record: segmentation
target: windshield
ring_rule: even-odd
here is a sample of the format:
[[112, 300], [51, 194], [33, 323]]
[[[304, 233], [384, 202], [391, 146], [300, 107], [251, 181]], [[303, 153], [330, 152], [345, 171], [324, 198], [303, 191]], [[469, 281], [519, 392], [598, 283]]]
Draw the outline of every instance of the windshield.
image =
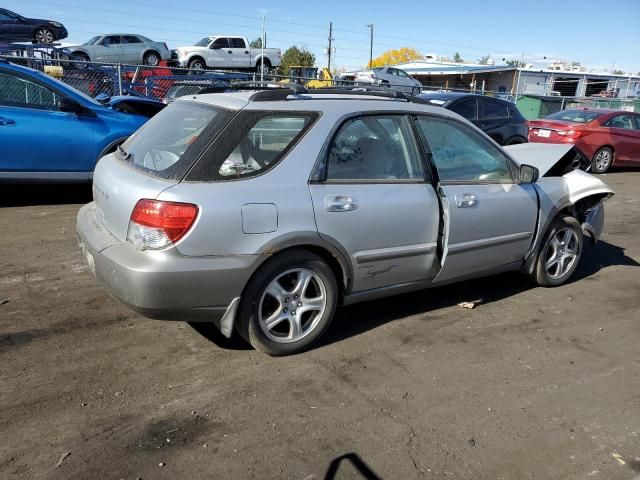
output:
[[102, 36], [95, 36], [91, 38], [91, 39], [84, 43], [84, 45], [92, 45], [96, 43], [101, 37]]
[[586, 123], [590, 122], [594, 120], [603, 114], [599, 112], [588, 111], [584, 110], [567, 110], [563, 111], [560, 111], [543, 118], [550, 120], [559, 120], [568, 121], [574, 123]]
[[211, 41], [211, 39], [207, 37], [206, 37], [197, 42], [194, 46], [203, 47], [207, 47]]
[[138, 170], [166, 179], [178, 180], [182, 178], [205, 147], [221, 130], [232, 115], [231, 111], [220, 108], [187, 101], [180, 101], [173, 103], [157, 114], [123, 144], [119, 154], [121, 160]]
[[375, 72], [379, 72], [383, 70], [385, 68], [383, 67], [375, 67], [377, 68], [372, 68], [371, 71]]

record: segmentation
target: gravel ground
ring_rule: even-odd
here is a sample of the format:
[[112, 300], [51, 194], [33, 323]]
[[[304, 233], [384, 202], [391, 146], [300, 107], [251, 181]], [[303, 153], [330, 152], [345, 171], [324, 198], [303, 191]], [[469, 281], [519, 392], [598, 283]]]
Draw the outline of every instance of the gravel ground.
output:
[[[81, 204], [91, 200], [88, 187], [0, 187], [0, 303], [0, 363], [0, 478], [63, 479], [310, 478], [640, 479], [640, 171], [622, 171], [605, 176], [618, 194], [607, 203], [606, 233], [598, 246], [588, 248], [573, 283], [554, 289], [534, 288], [518, 274], [507, 274], [340, 309], [324, 344], [298, 356], [274, 359], [239, 344], [226, 342], [212, 327], [148, 320], [124, 308], [96, 284], [79, 254], [75, 237], [75, 216]], [[475, 310], [461, 309], [458, 302], [480, 300]]]

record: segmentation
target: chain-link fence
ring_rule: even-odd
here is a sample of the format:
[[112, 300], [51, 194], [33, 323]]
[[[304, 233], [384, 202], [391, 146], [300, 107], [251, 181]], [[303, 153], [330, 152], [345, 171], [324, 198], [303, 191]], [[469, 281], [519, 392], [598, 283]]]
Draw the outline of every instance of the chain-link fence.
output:
[[[516, 98], [506, 92], [461, 88], [445, 88], [435, 85], [421, 85], [409, 77], [402, 82], [394, 83], [394, 79], [383, 81], [367, 81], [348, 75], [337, 75], [333, 77], [325, 70], [320, 71], [312, 67], [293, 67], [286, 77], [271, 71], [265, 73], [229, 71], [195, 70], [165, 66], [153, 67], [138, 65], [106, 64], [59, 58], [42, 58], [18, 56], [0, 56], [14, 63], [42, 71], [92, 97], [126, 95], [148, 98], [169, 103], [181, 96], [200, 93], [205, 89], [210, 92], [223, 91], [231, 87], [234, 82], [262, 80], [279, 84], [294, 83], [311, 88], [338, 86], [349, 87], [385, 87], [408, 94], [447, 92], [473, 93], [515, 102], [525, 117], [529, 119], [540, 118], [563, 109], [588, 107], [595, 108], [609, 108], [633, 111], [640, 111], [640, 100], [626, 100], [614, 98], [590, 97], [585, 98], [552, 96], [521, 95]], [[48, 93], [34, 86], [26, 90], [24, 86], [12, 91], [6, 88], [0, 94], [3, 98], [12, 95], [49, 95], [53, 101], [53, 92]]]

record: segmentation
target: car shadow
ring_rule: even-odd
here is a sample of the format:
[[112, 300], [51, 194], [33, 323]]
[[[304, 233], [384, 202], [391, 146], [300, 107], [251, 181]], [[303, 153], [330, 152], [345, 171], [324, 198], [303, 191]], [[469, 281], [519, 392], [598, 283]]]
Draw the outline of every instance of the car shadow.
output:
[[0, 184], [0, 207], [18, 207], [44, 205], [83, 204], [88, 203], [92, 201], [92, 189], [90, 183], [73, 183], [71, 184], [59, 183], [53, 184]]
[[[331, 326], [315, 348], [332, 344], [367, 332], [387, 323], [414, 315], [430, 313], [465, 302], [478, 302], [482, 304], [490, 304], [537, 287], [526, 276], [516, 272], [506, 273], [389, 297], [382, 299], [338, 308]], [[623, 248], [601, 240], [597, 245], [585, 244], [585, 250], [580, 264], [570, 282], [583, 280], [610, 266], [640, 266], [636, 260], [626, 255]], [[250, 348], [237, 334], [230, 340], [222, 335], [215, 325], [208, 323], [194, 323], [190, 326], [204, 337], [222, 349], [245, 350]]]

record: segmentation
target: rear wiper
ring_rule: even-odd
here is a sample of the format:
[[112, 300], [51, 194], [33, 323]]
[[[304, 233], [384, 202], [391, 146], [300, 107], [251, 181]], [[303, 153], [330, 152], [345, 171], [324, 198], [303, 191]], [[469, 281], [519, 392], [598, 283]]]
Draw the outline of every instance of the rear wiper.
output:
[[123, 160], [126, 160], [130, 158], [131, 157], [131, 153], [125, 151], [122, 145], [118, 145], [117, 148], [118, 153], [119, 153]]

